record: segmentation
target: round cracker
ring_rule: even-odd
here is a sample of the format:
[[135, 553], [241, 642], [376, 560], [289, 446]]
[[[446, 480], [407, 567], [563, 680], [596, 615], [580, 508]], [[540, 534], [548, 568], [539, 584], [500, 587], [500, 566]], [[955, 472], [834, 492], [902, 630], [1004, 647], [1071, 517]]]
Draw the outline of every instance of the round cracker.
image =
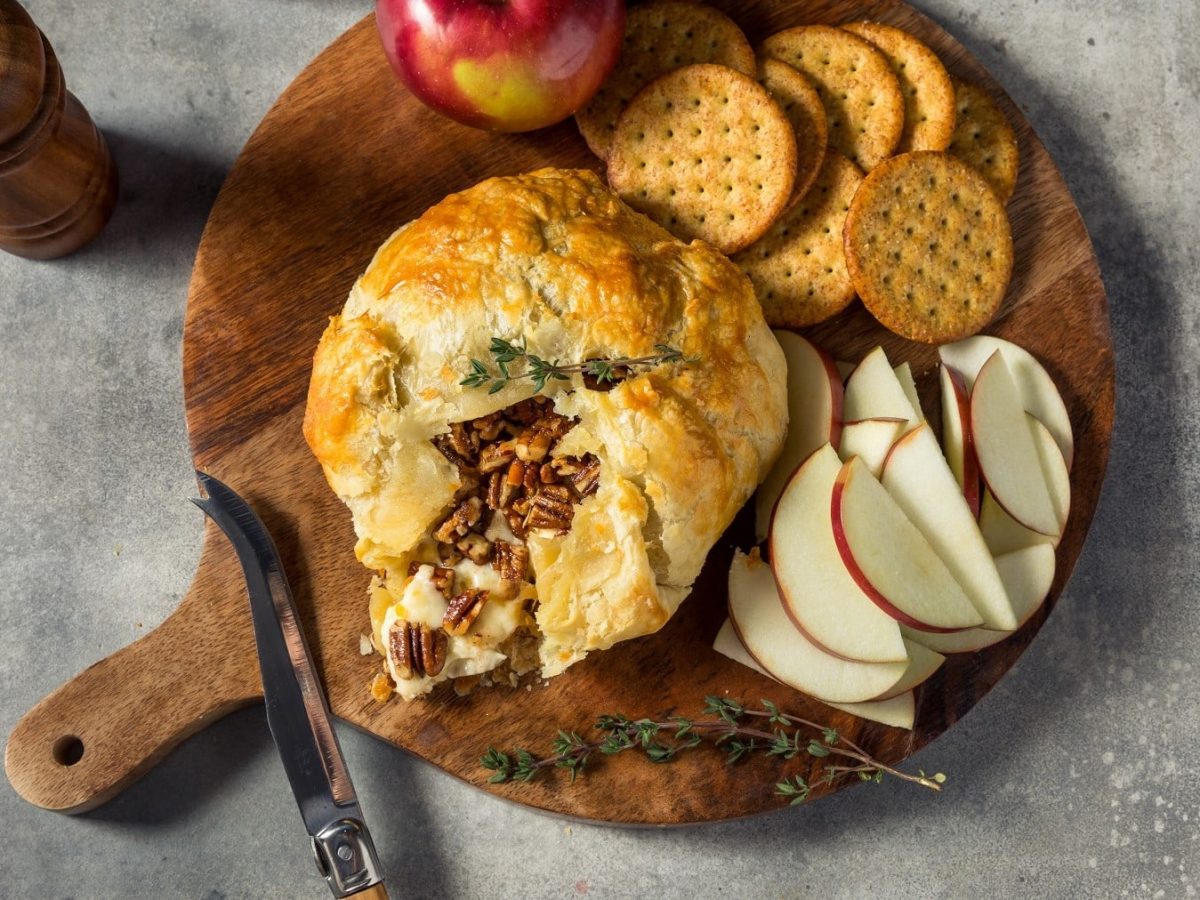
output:
[[1003, 205], [981, 174], [951, 154], [923, 151], [898, 156], [881, 164], [864, 179], [851, 204], [844, 230], [846, 261], [851, 278], [866, 307], [885, 327], [909, 339], [929, 343], [949, 342], [976, 333], [992, 319], [1004, 297], [1012, 273], [1013, 249], [1010, 224]]
[[898, 79], [905, 102], [905, 125], [896, 153], [924, 150], [944, 151], [948, 147], [954, 132], [956, 117], [954, 86], [944, 66], [934, 52], [917, 38], [901, 29], [879, 23], [865, 21], [846, 24], [843, 28], [873, 44], [887, 59]]
[[861, 170], [837, 151], [830, 150], [810, 191], [780, 217], [758, 241], [732, 259], [750, 278], [767, 321], [773, 327], [803, 327], [824, 321], [847, 307], [854, 299], [855, 291], [846, 266], [843, 241], [843, 227], [853, 197], [863, 179]]
[[700, 64], [682, 67], [657, 78], [636, 95], [620, 117], [609, 158], [608, 173], [610, 184], [626, 202], [683, 239], [702, 239], [723, 252], [731, 253], [757, 240], [785, 207], [793, 191], [797, 151], [790, 121], [764, 87], [750, 77], [721, 65]]
[[1012, 196], [1019, 172], [1019, 152], [1015, 132], [999, 107], [988, 92], [978, 86], [955, 80], [957, 123], [948, 151], [973, 167], [984, 176], [1003, 202], [1007, 202]]
[[828, 126], [828, 143], [868, 172], [893, 153], [902, 135], [904, 124], [904, 100], [898, 80], [883, 55], [867, 41], [840, 28], [813, 25], [787, 29], [766, 39], [760, 49], [763, 55], [779, 59], [798, 69], [814, 84], [825, 108]]
[[777, 59], [767, 58], [759, 60], [758, 77], [760, 82], [780, 105], [792, 126], [797, 146], [797, 168], [793, 196], [799, 198], [804, 196], [816, 180], [825, 157], [828, 134], [825, 112], [819, 96], [809, 80], [795, 68]]
[[710, 7], [677, 0], [659, 0], [628, 9], [621, 55], [613, 71], [588, 104], [576, 113], [576, 122], [590, 150], [602, 159], [607, 159], [619, 116], [638, 91], [662, 74], [685, 65], [700, 63], [722, 64], [751, 76], [756, 72], [754, 51], [739, 27], [724, 14]]

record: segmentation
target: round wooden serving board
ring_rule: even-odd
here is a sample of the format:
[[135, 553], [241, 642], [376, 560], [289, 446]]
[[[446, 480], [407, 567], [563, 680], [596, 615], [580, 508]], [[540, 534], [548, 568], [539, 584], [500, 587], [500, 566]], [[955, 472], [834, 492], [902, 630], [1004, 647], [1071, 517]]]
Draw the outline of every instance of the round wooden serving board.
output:
[[[710, 650], [725, 609], [724, 577], [733, 545], [749, 546], [746, 513], [716, 547], [689, 601], [661, 632], [594, 655], [547, 684], [477, 691], [462, 699], [447, 690], [426, 701], [376, 703], [366, 691], [379, 659], [359, 655], [359, 636], [367, 629], [366, 572], [354, 558], [350, 514], [331, 492], [300, 434], [311, 359], [320, 334], [379, 244], [398, 226], [441, 199], [486, 177], [552, 165], [600, 168], [571, 123], [525, 135], [491, 135], [461, 127], [427, 110], [397, 84], [386, 64], [371, 17], [358, 23], [312, 62], [285, 91], [245, 146], [216, 202], [196, 256], [183, 343], [187, 420], [196, 465], [242, 492], [263, 515], [281, 550], [334, 711], [341, 718], [491, 793], [546, 811], [606, 822], [663, 825], [730, 819], [780, 807], [773, 782], [820, 760], [756, 759], [728, 767], [712, 748], [700, 748], [663, 767], [631, 754], [604, 761], [571, 786], [559, 776], [519, 786], [487, 784], [478, 759], [489, 744], [545, 751], [558, 728], [587, 732], [596, 715], [610, 711], [635, 715], [697, 714], [709, 693], [756, 702], [760, 697], [838, 728], [886, 762], [898, 763], [953, 725], [992, 688], [1028, 646], [1072, 573], [1096, 506], [1106, 465], [1114, 408], [1114, 369], [1105, 294], [1085, 227], [1052, 160], [1015, 105], [962, 46], [932, 22], [901, 2], [720, 2], [756, 42], [782, 26], [873, 18], [909, 29], [937, 50], [952, 74], [980, 83], [998, 95], [1019, 136], [1023, 171], [1010, 210], [1017, 266], [1004, 313], [987, 331], [1016, 340], [1043, 361], [1063, 392], [1076, 434], [1072, 510], [1049, 603], [1016, 636], [981, 653], [953, 656], [918, 692], [918, 723], [912, 733], [868, 723], [770, 682]], [[6, 751], [7, 774], [23, 797], [43, 807], [76, 812], [105, 801], [204, 724], [262, 696], [242, 576], [223, 537], [209, 524], [198, 574], [176, 613], [151, 634], [84, 672], [36, 706], [15, 728]], [[911, 361], [930, 417], [937, 415], [935, 351], [884, 332], [859, 305], [811, 333], [840, 359], [854, 359], [881, 343], [894, 363]]]

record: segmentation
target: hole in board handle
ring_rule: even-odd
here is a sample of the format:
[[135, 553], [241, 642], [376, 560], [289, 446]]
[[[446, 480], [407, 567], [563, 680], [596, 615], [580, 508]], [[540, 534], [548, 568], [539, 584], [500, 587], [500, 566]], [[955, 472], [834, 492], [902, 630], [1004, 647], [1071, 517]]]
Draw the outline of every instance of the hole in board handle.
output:
[[65, 735], [56, 740], [52, 748], [52, 755], [56, 763], [68, 768], [78, 763], [83, 757], [85, 750], [84, 744], [80, 738], [74, 735]]

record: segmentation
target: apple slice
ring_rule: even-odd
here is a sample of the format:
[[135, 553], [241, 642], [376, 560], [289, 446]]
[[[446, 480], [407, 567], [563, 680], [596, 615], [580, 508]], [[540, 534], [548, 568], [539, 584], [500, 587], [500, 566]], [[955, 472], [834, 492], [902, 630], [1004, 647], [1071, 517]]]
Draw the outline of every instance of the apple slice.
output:
[[857, 702], [877, 697], [897, 682], [907, 668], [907, 661], [883, 663], [867, 663], [844, 660], [824, 652], [808, 641], [790, 622], [781, 603], [770, 567], [763, 561], [739, 553], [734, 556], [729, 575], [729, 612], [732, 625], [745, 648], [760, 668], [782, 683], [820, 699], [838, 702]]
[[727, 618], [719, 630], [713, 644], [713, 649], [717, 652], [738, 663], [752, 669], [765, 677], [775, 680], [770, 674], [763, 670], [746, 650], [732, 624], [731, 620]]
[[772, 510], [788, 479], [798, 466], [816, 449], [827, 442], [839, 443], [843, 386], [832, 358], [799, 335], [789, 331], [775, 330], [774, 334], [783, 350], [787, 364], [787, 384], [789, 415], [789, 427], [779, 458], [758, 489], [756, 501], [756, 525], [757, 541], [766, 539]]
[[874, 418], [898, 418], [906, 420], [911, 428], [919, 424], [919, 418], [881, 347], [876, 347], [858, 365], [847, 381], [843, 404], [843, 421], [856, 421]]
[[843, 461], [855, 456], [860, 457], [874, 475], [879, 476], [885, 460], [892, 447], [908, 425], [908, 419], [890, 418], [877, 418], [844, 423], [841, 432], [841, 442], [837, 453]]
[[828, 508], [830, 498], [841, 464], [828, 443], [809, 457], [790, 479], [776, 507], [769, 535], [770, 559], [779, 588], [779, 598], [789, 619], [811, 642], [832, 655], [851, 660], [876, 663], [908, 660], [896, 622], [883, 612], [862, 591], [843, 566], [835, 540]]
[[982, 476], [994, 498], [1012, 517], [1027, 528], [1049, 536], [1058, 536], [1061, 530], [1049, 493], [1025, 410], [1002, 353], [997, 350], [980, 371], [971, 394], [970, 425]]
[[1071, 498], [1070, 475], [1065, 461], [1051, 432], [1041, 421], [1027, 413], [1027, 419], [1033, 438], [1038, 457], [1058, 523], [1060, 536], [1065, 529], [1069, 514]]
[[[824, 701], [827, 705], [854, 715], [890, 726], [911, 729], [915, 719], [915, 699], [911, 690], [883, 700], [872, 700], [859, 703], [831, 703]], [[720, 628], [713, 645], [714, 650], [730, 659], [755, 671], [773, 681], [778, 681], [758, 665], [742, 644], [728, 618]]]
[[946, 457], [952, 471], [974, 516], [979, 518], [981, 501], [981, 487], [978, 462], [969, 425], [969, 396], [963, 376], [955, 370], [943, 365], [940, 369], [940, 374], [943, 422], [943, 445]]
[[925, 421], [925, 418], [909, 362], [904, 362], [899, 366], [895, 367], [893, 371], [898, 380], [905, 395], [920, 421]]
[[881, 483], [903, 512], [932, 546], [982, 618], [985, 627], [1006, 630], [1016, 628], [1016, 618], [979, 526], [927, 423], [923, 424], [897, 441], [884, 464]]
[[855, 363], [842, 360], [838, 360], [835, 364], [842, 382], [845, 383], [856, 367]]
[[834, 539], [846, 568], [866, 595], [897, 621], [919, 630], [944, 631], [979, 626], [983, 620], [963, 590], [930, 544], [864, 464], [856, 457], [843, 464], [833, 488], [830, 505]]
[[915, 701], [913, 691], [883, 700], [868, 701], [860, 703], [826, 703], [826, 705], [857, 716], [889, 726], [911, 730], [915, 721]]
[[998, 350], [1003, 354], [1021, 398], [1023, 408], [1046, 425], [1055, 439], [1069, 468], [1072, 464], [1074, 447], [1071, 423], [1064, 402], [1053, 380], [1036, 358], [1022, 347], [1005, 340], [989, 336], [977, 335], [939, 348], [939, 356], [945, 365], [962, 373], [968, 391], [988, 359]]
[[909, 660], [907, 668], [898, 682], [873, 700], [886, 700], [910, 691], [924, 682], [935, 673], [945, 660], [944, 656], [915, 640], [905, 639], [904, 643]]
[[[1051, 545], [1042, 543], [996, 557], [995, 564], [1008, 593], [1018, 622], [1018, 628], [1023, 627], [1041, 606], [1050, 591], [1055, 573], [1055, 553]], [[940, 653], [955, 653], [972, 652], [994, 644], [1009, 636], [1014, 632], [979, 628], [944, 634], [932, 634], [906, 629], [902, 627], [911, 642], [918, 642]]]
[[1044, 544], [1053, 548], [1057, 546], [1059, 539], [1034, 532], [1012, 518], [999, 504], [989, 491], [985, 489], [982, 496], [979, 524], [981, 532], [993, 556], [998, 556], [1039, 544]]
[[[981, 532], [992, 554], [996, 556], [1041, 543], [1057, 547], [1061, 535], [1046, 536], [1025, 527], [1010, 516], [989, 492], [985, 490], [979, 520]], [[1065, 529], [1070, 507], [1070, 483], [1066, 465], [1052, 436], [1042, 423], [1027, 414], [1042, 470], [1045, 477], [1057, 520], [1061, 529]]]
[[[932, 676], [944, 662], [945, 657], [915, 640], [905, 640], [904, 644], [909, 655], [908, 665], [900, 679], [890, 688], [866, 703], [889, 700], [908, 693]], [[769, 678], [773, 677], [761, 668], [745, 648], [731, 622], [727, 619], [719, 631], [713, 645], [713, 649], [731, 659], [752, 669]]]

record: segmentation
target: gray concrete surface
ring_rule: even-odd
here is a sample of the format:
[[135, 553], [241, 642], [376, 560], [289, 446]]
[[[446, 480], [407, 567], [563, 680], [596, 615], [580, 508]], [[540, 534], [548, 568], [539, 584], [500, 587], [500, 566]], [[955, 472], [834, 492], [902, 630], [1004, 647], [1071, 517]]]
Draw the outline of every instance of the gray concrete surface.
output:
[[[496, 801], [360, 734], [341, 734], [394, 887], [399, 897], [1096, 897], [1193, 898], [1200, 883], [1200, 458], [1200, 264], [1200, 115], [1200, 7], [1192, 0], [1130, 4], [1121, 0], [925, 0], [922, 5], [979, 55], [1024, 108], [1063, 169], [1095, 240], [1110, 295], [1119, 369], [1119, 416], [1104, 500], [1078, 571], [1053, 618], [1010, 676], [963, 722], [913, 761], [952, 776], [942, 797], [897, 784], [858, 789], [806, 808], [739, 824], [660, 833], [573, 826]], [[179, 353], [186, 283], [206, 213], [235, 155], [273, 99], [311, 56], [369, 9], [364, 0], [211, 0], [205, 3], [147, 3], [136, 0], [29, 0], [31, 12], [55, 44], [71, 85], [106, 129], [122, 174], [122, 202], [107, 232], [85, 252], [51, 265], [0, 258], [0, 733], [48, 690], [162, 620], [184, 592], [196, 562], [201, 522], [185, 499], [193, 492], [182, 412]], [[207, 729], [113, 803], [81, 818], [65, 818], [28, 807], [0, 784], [0, 896], [7, 898], [318, 898], [324, 896], [260, 710], [252, 708]]]

